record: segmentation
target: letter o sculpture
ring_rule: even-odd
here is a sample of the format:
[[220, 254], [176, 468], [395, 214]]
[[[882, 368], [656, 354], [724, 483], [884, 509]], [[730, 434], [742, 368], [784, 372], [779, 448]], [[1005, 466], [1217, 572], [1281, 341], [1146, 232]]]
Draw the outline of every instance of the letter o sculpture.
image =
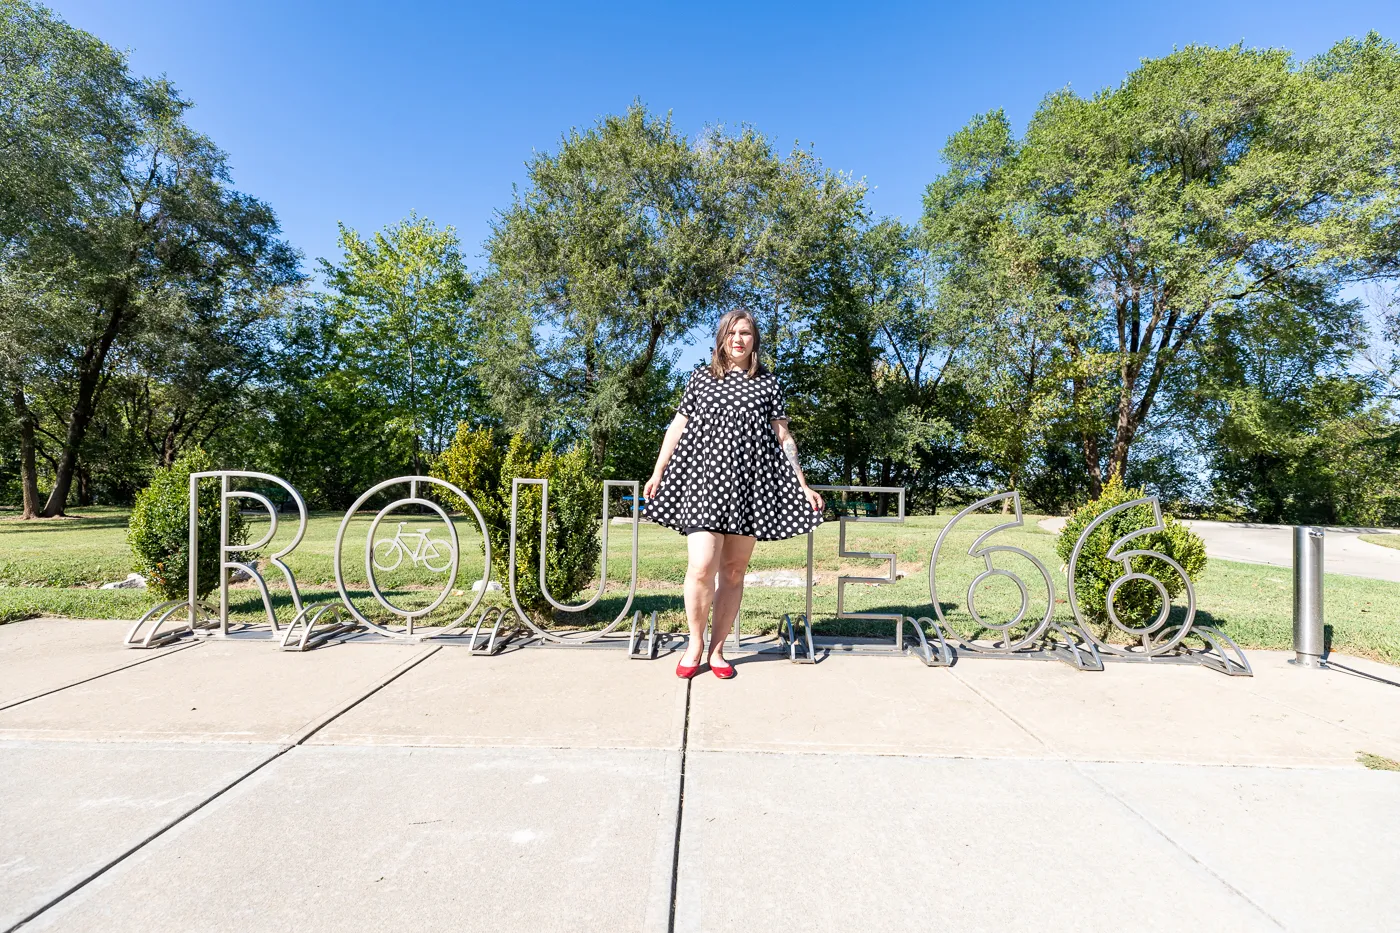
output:
[[[337, 588], [345, 607], [359, 623], [383, 635], [391, 637], [413, 636], [415, 621], [438, 609], [451, 593], [459, 570], [460, 554], [456, 530], [442, 505], [418, 496], [419, 483], [424, 483], [445, 489], [466, 502], [480, 528], [485, 549], [485, 565], [478, 592], [467, 609], [447, 626], [434, 626], [431, 634], [416, 636], [421, 638], [444, 633], [460, 626], [470, 618], [487, 592], [491, 569], [491, 550], [488, 529], [479, 509], [466, 493], [451, 483], [435, 477], [421, 476], [403, 476], [381, 482], [363, 493], [346, 512], [336, 535], [334, 568]], [[441, 592], [427, 607], [407, 611], [390, 603], [379, 589], [375, 576], [372, 554], [375, 533], [383, 519], [393, 511], [405, 505], [420, 505], [436, 513], [446, 523], [450, 534], [451, 558], [448, 579]], [[405, 619], [406, 631], [400, 632], [371, 621], [352, 602], [345, 584], [342, 564], [344, 536], [350, 522], [363, 504], [376, 494], [390, 487], [406, 483], [410, 486], [410, 496], [393, 501], [379, 510], [372, 521], [365, 541], [365, 564], [368, 584], [377, 602], [392, 613]]]

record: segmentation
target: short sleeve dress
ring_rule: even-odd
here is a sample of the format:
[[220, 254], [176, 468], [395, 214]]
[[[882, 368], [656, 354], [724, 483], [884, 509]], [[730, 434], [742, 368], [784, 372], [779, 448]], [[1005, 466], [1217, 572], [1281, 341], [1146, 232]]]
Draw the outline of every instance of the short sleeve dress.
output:
[[688, 417], [687, 424], [663, 473], [655, 496], [644, 505], [643, 514], [658, 524], [675, 529], [697, 528], [767, 540], [780, 540], [807, 533], [821, 523], [821, 515], [813, 510], [803, 493], [796, 471], [782, 450], [770, 421], [787, 419], [780, 386], [771, 372], [754, 377], [735, 369], [716, 380], [705, 363], [692, 371], [677, 412]]

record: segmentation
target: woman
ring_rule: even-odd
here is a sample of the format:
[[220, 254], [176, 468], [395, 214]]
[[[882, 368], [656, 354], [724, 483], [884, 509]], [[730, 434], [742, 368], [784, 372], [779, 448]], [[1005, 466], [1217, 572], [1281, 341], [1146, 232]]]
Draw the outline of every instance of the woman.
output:
[[778, 382], [760, 363], [759, 331], [749, 311], [739, 308], [721, 317], [710, 364], [699, 364], [691, 374], [676, 416], [666, 432], [653, 473], [644, 486], [645, 516], [687, 536], [688, 562], [684, 594], [690, 638], [676, 675], [691, 678], [701, 667], [707, 617], [713, 612], [708, 660], [711, 671], [724, 680], [734, 676], [734, 668], [723, 658], [722, 645], [738, 614], [747, 566], [757, 540], [780, 540], [809, 532], [821, 522], [822, 497], [808, 486], [798, 462], [796, 445], [790, 433]]

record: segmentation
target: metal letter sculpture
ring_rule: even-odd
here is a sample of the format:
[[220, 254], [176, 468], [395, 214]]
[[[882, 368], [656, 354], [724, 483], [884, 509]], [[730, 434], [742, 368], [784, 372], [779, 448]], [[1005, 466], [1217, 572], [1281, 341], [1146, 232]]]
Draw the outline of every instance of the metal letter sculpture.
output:
[[[491, 549], [488, 528], [477, 506], [465, 492], [449, 482], [432, 476], [400, 476], [381, 482], [365, 492], [348, 509], [338, 529], [335, 544], [335, 581], [343, 604], [360, 624], [372, 631], [393, 640], [416, 642], [428, 639], [458, 636], [487, 593], [491, 571]], [[447, 578], [436, 598], [422, 608], [406, 609], [392, 603], [380, 589], [375, 569], [387, 571], [397, 568], [406, 552], [401, 525], [394, 538], [375, 542], [377, 529], [389, 514], [405, 506], [418, 506], [433, 512], [447, 527], [448, 558], [445, 564], [438, 562], [441, 539], [432, 542], [425, 531], [409, 536], [419, 538], [416, 547], [409, 555], [415, 566], [421, 559], [430, 570], [447, 573]], [[418, 622], [441, 606], [452, 593], [459, 569], [460, 550], [457, 532], [447, 511], [438, 503], [419, 495], [420, 485], [431, 485], [447, 491], [464, 501], [475, 518], [481, 533], [485, 552], [484, 570], [475, 595], [467, 609], [445, 626], [419, 626]], [[391, 502], [377, 511], [365, 536], [364, 563], [367, 582], [375, 601], [390, 613], [404, 620], [403, 628], [392, 628], [369, 619], [352, 601], [345, 582], [343, 566], [345, 533], [360, 507], [373, 496], [388, 488], [408, 483], [409, 495]], [[476, 648], [481, 626], [493, 609], [487, 608], [471, 636], [471, 647]], [[398, 557], [388, 566], [384, 562], [391, 552]], [[491, 640], [495, 643], [499, 630], [492, 632]], [[394, 544], [394, 548], [382, 549], [383, 544]]]
[[[1151, 496], [1116, 505], [1098, 516], [1086, 527], [1077, 540], [1067, 567], [1069, 605], [1080, 628], [1094, 640], [1100, 652], [1122, 660], [1186, 663], [1197, 663], [1230, 675], [1252, 676], [1252, 670], [1241, 649], [1227, 636], [1214, 627], [1195, 624], [1196, 609], [1194, 588], [1184, 569], [1169, 556], [1152, 550], [1128, 547], [1134, 540], [1165, 529], [1158, 498]], [[1130, 533], [1112, 544], [1107, 553], [1107, 559], [1121, 562], [1125, 572], [1111, 583], [1106, 592], [1106, 612], [1111, 625], [1139, 643], [1126, 645], [1113, 644], [1096, 636], [1084, 618], [1077, 595], [1076, 574], [1079, 558], [1089, 538], [1100, 525], [1118, 513], [1143, 505], [1151, 506], [1154, 524]], [[1137, 627], [1125, 624], [1114, 609], [1114, 598], [1119, 589], [1130, 580], [1145, 580], [1157, 590], [1162, 605], [1154, 620]], [[1166, 563], [1183, 581], [1187, 598], [1186, 617], [1178, 624], [1169, 625], [1171, 602], [1166, 586], [1150, 574], [1132, 571], [1132, 560], [1137, 557], [1150, 558]], [[1188, 635], [1195, 635], [1205, 644], [1203, 649], [1194, 648], [1184, 643]]]
[[[362, 494], [344, 515], [336, 535], [334, 567], [339, 604], [304, 605], [294, 576], [284, 560], [302, 541], [309, 521], [304, 499], [288, 482], [269, 474], [249, 471], [209, 471], [190, 475], [188, 598], [160, 603], [137, 620], [124, 642], [132, 648], [159, 648], [183, 637], [280, 639], [282, 649], [303, 651], [364, 629], [393, 640], [462, 639], [475, 654], [496, 654], [518, 636], [534, 646], [626, 647], [628, 657], [654, 659], [667, 636], [658, 633], [655, 610], [644, 630], [641, 610], [634, 611], [627, 639], [612, 636], [631, 611], [638, 582], [640, 499], [637, 481], [606, 480], [603, 484], [599, 591], [584, 603], [568, 607], [551, 596], [547, 578], [549, 483], [544, 479], [512, 479], [507, 587], [515, 618], [502, 606], [486, 606], [466, 638], [466, 628], [489, 588], [492, 565], [489, 530], [479, 508], [465, 492], [442, 478], [409, 475], [384, 481]], [[997, 533], [1024, 525], [1019, 494], [1013, 490], [984, 498], [957, 513], [939, 533], [929, 560], [929, 592], [934, 616], [914, 618], [901, 613], [847, 612], [844, 592], [848, 583], [893, 584], [898, 579], [896, 554], [846, 550], [849, 522], [904, 523], [905, 488], [870, 486], [814, 486], [830, 494], [866, 493], [897, 496], [895, 516], [840, 516], [838, 556], [889, 561], [885, 576], [837, 576], [836, 618], [893, 622], [894, 643], [882, 646], [813, 639], [814, 532], [808, 532], [804, 614], [782, 616], [777, 647], [796, 663], [815, 663], [818, 648], [856, 653], [912, 654], [928, 666], [951, 666], [958, 655], [1060, 660], [1082, 670], [1103, 670], [1103, 659], [1200, 664], [1233, 676], [1253, 673], [1241, 649], [1217, 628], [1196, 624], [1195, 591], [1183, 568], [1169, 556], [1130, 544], [1165, 527], [1157, 496], [1122, 503], [1097, 516], [1079, 536], [1068, 563], [1068, 602], [1074, 621], [1055, 621], [1055, 584], [1045, 564], [1023, 548], [986, 543]], [[538, 574], [541, 596], [559, 612], [583, 612], [596, 605], [606, 591], [611, 493], [614, 487], [631, 491], [631, 571], [626, 599], [615, 619], [594, 631], [543, 629], [520, 604], [517, 582], [517, 543], [520, 488], [541, 486]], [[1139, 506], [1151, 506], [1154, 523], [1112, 543], [1107, 558], [1121, 563], [1124, 571], [1106, 589], [1106, 614], [1112, 626], [1133, 640], [1126, 646], [1099, 636], [1086, 621], [1075, 586], [1078, 563], [1089, 537], [1112, 516]], [[966, 599], [973, 626], [962, 632], [947, 619], [938, 596], [937, 565], [945, 543], [957, 525], [973, 512], [1010, 501], [1015, 516], [978, 535], [966, 552], [986, 564], [967, 587]], [[457, 531], [444, 507], [418, 493], [425, 483], [447, 491], [465, 502], [481, 531], [485, 560], [476, 594], [467, 609], [446, 625], [420, 624], [452, 594], [461, 557]], [[282, 487], [297, 505], [299, 524], [290, 541], [267, 560], [286, 578], [295, 614], [285, 629], [279, 624], [265, 580], [254, 563], [230, 558], [270, 545], [278, 529], [278, 509], [260, 492], [230, 488], [234, 479], [256, 480]], [[381, 607], [404, 621], [399, 629], [371, 620], [352, 602], [342, 569], [345, 533], [359, 509], [375, 494], [404, 483], [410, 494], [381, 507], [369, 525], [364, 547], [364, 565], [370, 592]], [[217, 609], [199, 599], [199, 481], [212, 478], [220, 480], [219, 599]], [[393, 604], [381, 590], [375, 572], [396, 569], [404, 560], [448, 576], [439, 595], [425, 606], [409, 610]], [[230, 570], [244, 570], [258, 586], [269, 628], [229, 623]], [[1121, 587], [1136, 579], [1154, 586], [1162, 604], [1154, 619], [1138, 627], [1122, 621], [1113, 603]], [[1020, 594], [1020, 608], [1010, 620], [996, 623], [983, 617], [976, 607], [977, 587], [995, 576], [1012, 580]], [[229, 503], [239, 498], [254, 501], [266, 509], [271, 526], [259, 541], [244, 545], [229, 544]], [[447, 526], [447, 537], [432, 538], [426, 529], [406, 533], [401, 521], [394, 537], [376, 542], [375, 535], [386, 516], [407, 505], [428, 509]], [[1029, 560], [1046, 588], [1047, 608], [1039, 620], [1028, 624], [1029, 587], [1017, 573], [993, 564], [998, 553]], [[1161, 580], [1132, 568], [1135, 557], [1161, 561], [1182, 578], [1187, 601], [1183, 620], [1172, 625], [1170, 594]], [[1203, 647], [1187, 644], [1188, 637], [1199, 639]]]
[[[851, 653], [913, 654], [927, 666], [950, 666], [954, 658], [937, 625], [931, 625], [937, 642], [937, 653], [925, 635], [922, 623], [932, 621], [927, 619], [916, 620], [899, 613], [855, 613], [844, 611], [845, 588], [848, 583], [893, 584], [897, 579], [897, 556], [893, 553], [859, 552], [846, 550], [847, 522], [867, 522], [900, 524], [904, 523], [905, 487], [816, 485], [811, 488], [822, 492], [891, 494], [897, 496], [897, 514], [893, 516], [839, 516], [838, 556], [887, 560], [889, 564], [888, 575], [881, 577], [840, 575], [837, 579], [837, 619], [887, 620], [894, 623], [894, 638], [891, 645], [883, 647], [824, 641], [820, 646], [815, 643], [812, 631], [813, 610], [814, 544], [815, 529], [807, 533], [807, 556], [805, 590], [805, 612], [797, 617], [802, 630], [800, 642], [791, 615], [784, 615], [779, 630], [780, 645], [795, 663], [815, 663], [817, 647]], [[905, 639], [905, 624], [912, 628], [913, 639]]]
[[[547, 479], [513, 478], [512, 485], [508, 579], [510, 599], [520, 622], [541, 642], [555, 645], [601, 647], [623, 643], [609, 638], [626, 617], [634, 599], [638, 578], [639, 536], [639, 483], [635, 481], [605, 480], [602, 492], [601, 555], [598, 592], [584, 604], [567, 606], [555, 600], [549, 591], [547, 579], [548, 505], [549, 485]], [[541, 487], [541, 504], [538, 578], [540, 591], [549, 604], [561, 612], [582, 612], [594, 606], [603, 595], [607, 583], [608, 535], [610, 524], [610, 490], [615, 487], [631, 490], [631, 570], [627, 596], [622, 608], [612, 622], [601, 630], [563, 633], [543, 629], [532, 620], [521, 605], [518, 598], [516, 561], [520, 486], [537, 485]], [[655, 659], [658, 647], [657, 612], [651, 612], [649, 627], [644, 633], [641, 628], [642, 610], [636, 610], [625, 646], [629, 657]]]
[[[1055, 587], [1049, 571], [1039, 559], [1024, 549], [1009, 545], [982, 545], [998, 532], [1024, 526], [1019, 492], [1009, 491], [986, 497], [961, 510], [944, 526], [937, 539], [929, 561], [929, 588], [931, 603], [939, 626], [958, 647], [959, 652], [978, 653], [1003, 657], [1029, 657], [1060, 660], [1080, 670], [1102, 670], [1102, 661], [1090, 636], [1073, 622], [1068, 629], [1054, 621]], [[995, 526], [979, 535], [968, 548], [967, 556], [983, 558], [986, 568], [969, 583], [966, 594], [966, 607], [976, 627], [967, 633], [959, 632], [945, 617], [938, 594], [936, 570], [940, 553], [950, 533], [966, 516], [985, 508], [1009, 501], [1014, 508], [1014, 517]], [[975, 590], [990, 577], [1003, 577], [1011, 580], [1019, 590], [1020, 608], [1013, 618], [1003, 623], [989, 622], [977, 611]], [[1027, 617], [1030, 603], [1027, 585], [1017, 573], [993, 566], [994, 553], [1014, 554], [1030, 562], [1039, 573], [1047, 593], [1046, 609], [1041, 619], [1018, 636], [1013, 633]], [[990, 640], [982, 635], [983, 631], [992, 633]]]
[[[188, 598], [162, 603], [139, 618], [124, 641], [130, 647], [148, 648], [163, 646], [190, 634], [208, 638], [275, 637], [282, 632], [264, 579], [255, 564], [228, 559], [230, 555], [256, 550], [269, 544], [279, 528], [278, 510], [267, 497], [255, 491], [230, 488], [230, 479], [253, 479], [275, 484], [290, 494], [298, 509], [298, 528], [292, 540], [268, 559], [282, 573], [289, 586], [295, 613], [281, 644], [302, 651], [352, 627], [342, 622], [339, 606], [304, 607], [294, 575], [283, 560], [302, 542], [309, 519], [303, 498], [289, 483], [275, 476], [261, 472], [224, 470], [193, 473], [189, 479], [189, 537]], [[198, 599], [199, 583], [199, 482], [209, 477], [220, 480], [219, 601], [217, 612]], [[271, 630], [267, 634], [245, 625], [229, 626], [229, 574], [231, 570], [243, 570], [257, 584]], [[268, 512], [270, 528], [260, 540], [246, 545], [229, 544], [229, 503], [236, 498], [256, 501]], [[184, 623], [166, 630], [165, 624], [181, 614], [186, 609]], [[302, 634], [299, 642], [292, 644], [289, 639], [300, 624]]]

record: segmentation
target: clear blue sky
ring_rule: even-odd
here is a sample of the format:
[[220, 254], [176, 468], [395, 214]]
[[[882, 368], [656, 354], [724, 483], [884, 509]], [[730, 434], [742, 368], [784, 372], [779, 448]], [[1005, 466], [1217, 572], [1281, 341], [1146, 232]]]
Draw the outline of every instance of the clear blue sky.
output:
[[946, 137], [977, 113], [1002, 106], [1020, 129], [1045, 93], [1067, 85], [1085, 94], [1119, 81], [1139, 61], [1190, 43], [1286, 47], [1304, 58], [1370, 28], [1400, 40], [1400, 0], [1310, 2], [1048, 3], [621, 3], [323, 3], [177, 0], [53, 0], [55, 12], [128, 53], [136, 73], [165, 74], [197, 105], [190, 120], [229, 153], [238, 187], [272, 204], [288, 237], [309, 259], [335, 254], [336, 221], [370, 232], [414, 211], [457, 228], [475, 266], [494, 211], [506, 205], [532, 151], [555, 149], [562, 132], [624, 108], [636, 96], [654, 110], [669, 111], [688, 135], [709, 123], [750, 124], [782, 144], [809, 143], [828, 166], [867, 178], [875, 211], [914, 220]]

